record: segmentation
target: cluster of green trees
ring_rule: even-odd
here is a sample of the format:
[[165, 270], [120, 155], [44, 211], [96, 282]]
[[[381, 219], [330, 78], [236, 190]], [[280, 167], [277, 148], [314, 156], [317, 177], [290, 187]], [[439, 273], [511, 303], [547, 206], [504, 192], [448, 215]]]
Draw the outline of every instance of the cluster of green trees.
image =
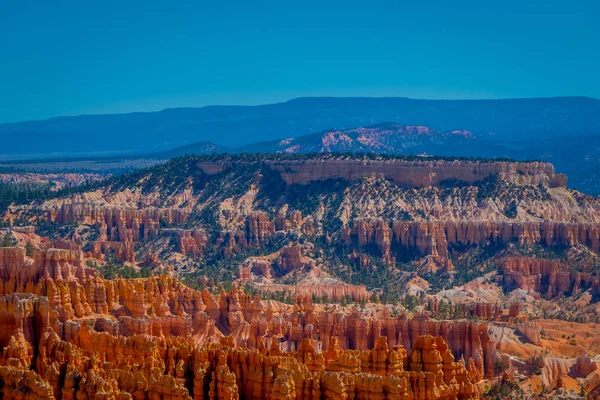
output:
[[279, 301], [286, 304], [293, 304], [293, 296], [287, 291], [283, 291], [269, 292], [265, 291], [263, 292], [259, 292], [252, 288], [248, 286], [244, 288], [244, 291], [248, 292], [252, 295], [257, 294], [255, 293], [260, 293], [261, 299], [266, 300], [274, 300]]
[[[11, 232], [7, 232], [2, 238], [0, 242], [0, 247], [12, 247], [17, 246], [18, 243], [14, 236], [13, 236]], [[25, 246], [25, 252], [26, 256], [31, 257], [32, 257], [35, 249], [34, 245], [29, 241], [28, 241]]]
[[25, 251], [26, 256], [31, 257], [33, 257], [35, 248], [31, 241], [26, 242]]
[[524, 391], [520, 388], [517, 382], [513, 380], [502, 380], [494, 383], [489, 389], [484, 392], [483, 397], [484, 399], [497, 400], [508, 399], [506, 398], [515, 399], [525, 399], [525, 395]]
[[88, 180], [86, 183], [76, 186], [68, 185], [56, 191], [56, 184], [52, 183], [29, 183], [20, 182], [16, 183], [10, 182], [0, 182], [0, 212], [4, 211], [9, 205], [14, 203], [19, 204], [37, 200], [44, 200], [61, 197], [92, 190], [102, 185], [101, 181], [92, 182]]
[[23, 203], [35, 200], [52, 198], [57, 193], [51, 189], [55, 186], [51, 184], [29, 183], [16, 183], [0, 182], [0, 212], [3, 212], [11, 203]]
[[463, 318], [463, 311], [461, 303], [453, 303], [446, 299], [442, 299], [437, 306], [437, 310], [434, 310], [431, 303], [428, 302], [427, 309], [431, 314], [433, 318], [438, 319], [458, 319]]
[[120, 264], [116, 264], [110, 261], [103, 265], [98, 265], [97, 263], [88, 261], [87, 266], [97, 269], [103, 277], [105, 279], [111, 280], [120, 277], [128, 279], [139, 278], [147, 278], [151, 276], [152, 272], [148, 269], [143, 268], [138, 270], [131, 266]]
[[504, 215], [508, 218], [509, 218], [513, 219], [517, 217], [518, 211], [518, 206], [516, 200], [512, 200], [505, 208], [504, 211]]

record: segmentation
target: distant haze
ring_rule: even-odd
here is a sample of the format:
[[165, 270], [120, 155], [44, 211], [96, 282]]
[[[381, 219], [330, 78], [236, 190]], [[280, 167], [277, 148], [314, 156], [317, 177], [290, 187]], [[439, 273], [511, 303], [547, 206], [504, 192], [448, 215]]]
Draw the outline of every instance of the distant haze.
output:
[[495, 140], [531, 140], [556, 136], [576, 136], [600, 134], [600, 100], [582, 97], [490, 100], [415, 100], [404, 98], [301, 98], [282, 103], [258, 106], [215, 106], [196, 108], [169, 109], [158, 112], [67, 117], [0, 125], [0, 138], [5, 156], [34, 154], [42, 156], [94, 153], [144, 153], [160, 151], [195, 142], [207, 142], [231, 148], [264, 141], [296, 137], [332, 128], [340, 129], [364, 126], [385, 122], [393, 122], [408, 125], [422, 125], [441, 131], [461, 129], [468, 130], [478, 137]]

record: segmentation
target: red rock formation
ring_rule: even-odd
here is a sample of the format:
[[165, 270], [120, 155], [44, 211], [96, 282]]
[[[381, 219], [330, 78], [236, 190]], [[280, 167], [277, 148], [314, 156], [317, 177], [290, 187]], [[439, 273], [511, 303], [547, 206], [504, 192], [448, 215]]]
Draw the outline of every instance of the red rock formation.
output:
[[49, 221], [60, 223], [77, 222], [95, 226], [100, 232], [100, 241], [136, 242], [157, 237], [161, 221], [167, 224], [183, 223], [189, 215], [189, 210], [178, 208], [150, 208], [138, 209], [126, 207], [108, 206], [101, 206], [85, 203], [64, 203], [59, 206], [51, 206], [46, 213]]
[[271, 237], [275, 232], [275, 225], [273, 221], [271, 221], [266, 213], [261, 211], [257, 211], [251, 213], [248, 217], [247, 225], [248, 235], [249, 242], [253, 245], [258, 245], [262, 243], [267, 239]]
[[7, 346], [13, 336], [18, 334], [32, 345], [39, 341], [41, 333], [50, 325], [50, 306], [47, 298], [23, 293], [16, 293], [5, 296], [0, 296], [0, 348]]
[[[170, 276], [157, 276], [153, 278], [102, 280], [93, 269], [82, 265], [81, 253], [62, 249], [36, 250], [32, 259], [24, 256], [23, 248], [1, 248], [0, 253], [0, 345], [4, 348], [0, 357], [0, 390], [6, 398], [19, 398], [19, 390], [47, 398], [155, 398], [190, 399], [192, 387], [194, 398], [233, 399], [239, 396], [249, 399], [278, 398], [335, 398], [339, 395], [360, 398], [386, 398], [411, 397], [476, 399], [480, 393], [475, 385], [492, 358], [485, 326], [466, 322], [459, 324], [401, 317], [374, 319], [366, 314], [337, 312], [316, 313], [309, 297], [300, 297], [291, 309], [274, 310], [265, 306], [258, 297], [252, 298], [237, 287], [216, 297], [207, 290], [200, 292], [186, 287]], [[455, 356], [469, 360], [468, 369], [463, 362], [454, 362]], [[433, 333], [440, 337], [419, 337]]]
[[203, 230], [167, 229], [162, 229], [162, 235], [171, 235], [175, 237], [176, 245], [175, 250], [183, 254], [194, 258], [198, 258], [202, 257], [204, 250], [208, 244], [208, 234]]
[[133, 395], [137, 398], [162, 396], [170, 398], [189, 399], [189, 388], [194, 387], [194, 398], [233, 399], [243, 396], [248, 399], [277, 398], [296, 398], [335, 399], [338, 394], [359, 398], [389, 398], [386, 394], [430, 399], [453, 398], [476, 399], [480, 394], [476, 384], [478, 377], [469, 372], [463, 363], [456, 362], [442, 337], [425, 336], [416, 338], [409, 358], [404, 348], [397, 346], [390, 351], [385, 336], [376, 340], [371, 350], [342, 350], [336, 338], [329, 352], [320, 352], [310, 339], [302, 339], [298, 351], [285, 355], [276, 350], [235, 348], [231, 338], [206, 347], [195, 347], [193, 337], [185, 337], [137, 335], [129, 337], [120, 337], [106, 331], [100, 333], [84, 323], [68, 341], [63, 340], [50, 328], [46, 328], [38, 341], [34, 344], [38, 357], [33, 371], [26, 371], [25, 366], [33, 360], [33, 346], [18, 332], [12, 336], [0, 359], [0, 388], [7, 397], [24, 386], [39, 396], [50, 397], [77, 398], [99, 395], [113, 397]]
[[542, 346], [543, 344], [541, 339], [540, 328], [536, 322], [526, 322], [522, 323], [515, 323], [514, 328], [518, 331], [533, 344], [537, 346]]
[[314, 227], [309, 219], [302, 221], [301, 214], [294, 212], [290, 213], [289, 220], [278, 214], [273, 221], [264, 211], [253, 211], [246, 219], [245, 229], [236, 230], [228, 232], [220, 232], [215, 244], [218, 247], [223, 247], [225, 255], [231, 256], [243, 249], [250, 247], [258, 247], [262, 245], [275, 234], [276, 230], [284, 230], [301, 228], [303, 232], [310, 235], [314, 233]]
[[272, 262], [268, 260], [262, 258], [254, 257], [250, 257], [241, 264], [239, 268], [239, 276], [241, 280], [246, 281], [250, 281], [252, 274], [264, 277], [268, 279], [272, 278]]
[[283, 231], [293, 229], [297, 229], [303, 225], [303, 220], [301, 211], [293, 210], [284, 214], [280, 213], [276, 216], [275, 221], [275, 226], [278, 231]]
[[81, 251], [74, 252], [61, 249], [35, 250], [33, 260], [25, 256], [25, 249], [16, 247], [0, 248], [0, 295], [18, 292], [23, 293], [37, 293], [41, 291], [35, 286], [43, 279], [74, 281], [78, 280], [85, 281], [96, 276], [96, 270], [83, 265]]
[[503, 260], [500, 267], [500, 273], [502, 274], [503, 284], [506, 290], [512, 290], [517, 288], [539, 293], [547, 298], [551, 298], [561, 294], [569, 294], [590, 288], [596, 293], [600, 290], [600, 278], [593, 276], [589, 273], [571, 271], [566, 267], [555, 260], [542, 259], [526, 257], [512, 257]]
[[384, 256], [390, 253], [390, 249], [423, 255], [430, 255], [448, 257], [454, 246], [485, 245], [497, 243], [507, 243], [514, 241], [524, 244], [542, 244], [552, 246], [560, 245], [571, 246], [578, 244], [582, 244], [600, 254], [600, 225], [591, 223], [575, 223], [547, 221], [543, 222], [528, 222], [426, 221], [393, 221], [389, 223], [379, 219], [373, 220], [356, 220], [353, 228], [347, 227], [342, 230], [342, 240], [349, 246], [362, 246], [373, 243], [377, 245]]
[[570, 375], [575, 378], [586, 377], [591, 373], [597, 370], [598, 366], [596, 362], [592, 361], [586, 352], [582, 355], [578, 356], [576, 361], [571, 368]]
[[[332, 159], [328, 160], [314, 159], [306, 160], [268, 160], [263, 162], [275, 171], [279, 172], [287, 184], [304, 184], [314, 181], [333, 179], [341, 179], [354, 180], [370, 176], [381, 175], [401, 185], [416, 187], [435, 185], [447, 180], [459, 180], [471, 183], [481, 181], [490, 176], [497, 176], [501, 179], [520, 184], [536, 185], [541, 184], [553, 187], [566, 187], [566, 175], [556, 174], [551, 163], [539, 162], [526, 163], [514, 162], [492, 161], [483, 163], [475, 161], [415, 160], [406, 160], [392, 159], [388, 160], [348, 159]], [[224, 166], [222, 161], [196, 163], [197, 167], [207, 174], [214, 174], [223, 170]]]
[[90, 253], [94, 258], [103, 259], [105, 255], [109, 254], [119, 260], [129, 262], [135, 262], [135, 257], [134, 244], [129, 241], [124, 242], [108, 241], [95, 241], [90, 244]]
[[292, 296], [315, 296], [321, 299], [327, 298], [329, 300], [338, 302], [347, 299], [356, 302], [369, 299], [369, 293], [364, 285], [351, 285], [338, 280], [331, 279], [328, 283], [315, 284], [315, 283], [295, 285], [272, 284], [259, 287], [262, 291], [275, 293], [280, 292], [285, 292]]
[[307, 268], [311, 269], [316, 266], [316, 262], [311, 258], [302, 256], [301, 251], [301, 245], [293, 245], [282, 248], [279, 255], [275, 261], [278, 267], [279, 272], [283, 275], [288, 273], [293, 270], [303, 268]]

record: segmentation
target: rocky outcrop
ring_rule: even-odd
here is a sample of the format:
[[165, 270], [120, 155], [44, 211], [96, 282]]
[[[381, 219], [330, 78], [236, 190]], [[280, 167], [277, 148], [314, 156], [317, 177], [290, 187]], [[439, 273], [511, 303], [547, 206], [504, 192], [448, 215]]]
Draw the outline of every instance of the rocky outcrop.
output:
[[399, 255], [432, 255], [446, 257], [456, 248], [463, 246], [478, 245], [505, 244], [515, 241], [524, 244], [540, 244], [550, 246], [573, 246], [577, 244], [585, 245], [595, 252], [600, 254], [600, 225], [591, 223], [543, 222], [513, 222], [471, 221], [395, 221], [387, 222], [381, 219], [373, 220], [356, 220], [353, 227], [345, 227], [342, 231], [342, 240], [349, 246], [363, 246], [374, 243], [385, 257], [391, 253]]
[[[371, 176], [383, 176], [402, 186], [419, 187], [441, 184], [439, 182], [456, 180], [471, 183], [481, 181], [492, 176], [518, 184], [536, 185], [540, 184], [552, 187], [566, 187], [566, 176], [555, 173], [553, 164], [542, 162], [532, 162], [528, 163], [499, 161], [482, 162], [463, 160], [409, 160], [397, 159], [381, 160], [359, 159], [340, 159], [265, 160], [264, 163], [280, 174], [287, 184], [306, 184], [310, 182], [331, 179], [345, 179], [350, 181]], [[227, 166], [218, 160], [214, 162], [204, 161], [197, 163], [197, 167], [208, 175], [220, 172]]]
[[248, 216], [247, 225], [248, 237], [250, 244], [255, 245], [259, 245], [263, 243], [275, 233], [275, 225], [274, 223], [265, 212], [257, 211], [252, 213]]
[[586, 377], [590, 374], [598, 369], [597, 363], [591, 360], [587, 352], [579, 356], [578, 356], [576, 361], [571, 368], [569, 375], [575, 378]]
[[521, 289], [538, 293], [547, 298], [552, 298], [560, 294], [568, 295], [583, 290], [591, 289], [593, 293], [597, 294], [600, 290], [600, 278], [594, 276], [590, 273], [586, 273], [575, 271], [570, 271], [566, 266], [555, 260], [542, 259], [527, 257], [510, 257], [502, 260], [499, 271], [502, 275], [502, 282], [505, 290]]
[[167, 229], [162, 229], [161, 234], [174, 237], [176, 243], [175, 248], [176, 251], [193, 258], [202, 258], [204, 251], [208, 244], [208, 236], [205, 230]]
[[76, 222], [95, 226], [100, 233], [100, 240], [110, 241], [133, 242], [152, 239], [157, 237], [161, 222], [165, 224], [183, 223], [189, 215], [189, 210], [181, 208], [168, 207], [162, 208], [153, 207], [140, 209], [116, 206], [99, 206], [92, 203], [62, 203], [64, 204], [50, 206], [47, 211], [47, 217], [49, 221], [59, 223]]

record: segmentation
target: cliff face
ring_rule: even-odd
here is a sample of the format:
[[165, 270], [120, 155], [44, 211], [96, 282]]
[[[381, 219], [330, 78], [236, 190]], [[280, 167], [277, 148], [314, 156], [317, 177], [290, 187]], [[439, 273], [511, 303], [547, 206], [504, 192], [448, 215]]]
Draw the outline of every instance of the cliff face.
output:
[[597, 296], [600, 291], [600, 278], [589, 273], [573, 271], [569, 271], [568, 267], [558, 261], [525, 257], [512, 257], [502, 261], [499, 271], [502, 275], [502, 280], [505, 290], [522, 289], [538, 293], [550, 299], [560, 294], [567, 295], [583, 290], [591, 289], [593, 294]]
[[374, 220], [356, 220], [353, 228], [347, 227], [342, 230], [342, 238], [347, 245], [364, 246], [368, 244], [376, 244], [384, 256], [389, 255], [391, 250], [416, 253], [420, 255], [436, 255], [447, 257], [453, 247], [475, 245], [506, 244], [513, 241], [523, 244], [540, 244], [548, 246], [572, 246], [579, 244], [586, 246], [596, 253], [600, 252], [600, 226], [591, 223], [545, 222], [446, 221], [387, 221], [380, 219]]
[[[566, 176], [561, 174], [555, 174], [553, 166], [549, 163], [539, 162], [527, 163], [492, 161], [488, 162], [427, 160], [364, 160], [338, 159], [325, 161], [324, 160], [300, 160], [265, 161], [266, 165], [280, 174], [287, 184], [305, 184], [315, 181], [323, 181], [329, 179], [343, 179], [351, 181], [367, 177], [382, 176], [402, 186], [415, 187], [438, 185], [442, 182], [455, 180], [474, 183], [493, 176], [506, 181], [521, 185], [543, 185], [551, 187], [566, 187]], [[199, 162], [197, 166], [200, 170], [209, 175], [223, 171], [225, 167], [222, 163]]]
[[157, 236], [161, 221], [166, 224], [181, 223], [188, 217], [189, 211], [179, 208], [159, 208], [155, 207], [140, 209], [121, 206], [107, 206], [90, 204], [64, 203], [60, 205], [53, 205], [47, 211], [47, 217], [49, 221], [59, 223], [78, 222], [96, 226], [101, 233], [100, 240], [130, 242], [150, 239]]

